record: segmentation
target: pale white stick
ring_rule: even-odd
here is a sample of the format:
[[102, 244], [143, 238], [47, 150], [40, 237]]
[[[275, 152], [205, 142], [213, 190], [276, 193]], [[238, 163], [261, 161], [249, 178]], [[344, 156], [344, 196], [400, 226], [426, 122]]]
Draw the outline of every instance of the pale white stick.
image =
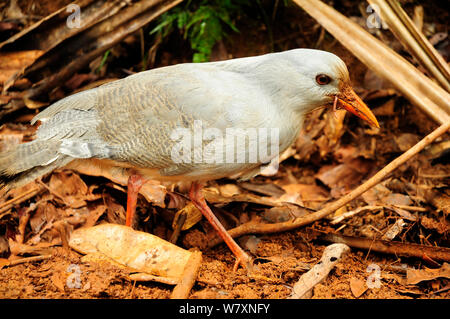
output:
[[345, 219], [355, 215], [363, 211], [370, 210], [379, 210], [383, 208], [383, 206], [363, 206], [365, 207], [360, 207], [352, 211], [346, 212], [341, 215], [336, 217], [331, 220], [330, 224], [332, 224], [334, 225], [341, 222]]

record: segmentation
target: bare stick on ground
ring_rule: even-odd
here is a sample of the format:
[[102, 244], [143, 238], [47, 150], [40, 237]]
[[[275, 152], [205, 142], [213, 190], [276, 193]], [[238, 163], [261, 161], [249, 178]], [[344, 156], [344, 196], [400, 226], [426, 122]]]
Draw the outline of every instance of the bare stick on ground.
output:
[[324, 234], [319, 237], [326, 241], [336, 243], [342, 243], [351, 247], [389, 254], [410, 257], [424, 258], [428, 257], [434, 260], [438, 260], [450, 262], [450, 248], [442, 247], [428, 246], [383, 240], [378, 240], [366, 238], [361, 238], [349, 236], [345, 236], [336, 234]]
[[35, 196], [45, 189], [41, 188], [43, 187], [36, 187], [25, 192], [16, 197], [9, 200], [5, 202], [0, 204], [0, 214], [8, 210], [13, 207], [13, 206], [21, 203]]
[[199, 251], [194, 251], [189, 259], [187, 264], [184, 270], [183, 276], [180, 281], [175, 287], [171, 295], [170, 299], [186, 299], [189, 295], [192, 288], [196, 280], [202, 260], [202, 253]]

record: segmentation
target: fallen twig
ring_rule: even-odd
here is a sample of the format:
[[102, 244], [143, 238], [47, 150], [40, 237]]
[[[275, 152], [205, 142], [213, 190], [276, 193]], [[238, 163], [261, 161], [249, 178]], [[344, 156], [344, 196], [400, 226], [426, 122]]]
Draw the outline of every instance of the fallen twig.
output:
[[190, 292], [196, 280], [202, 260], [202, 253], [199, 251], [194, 251], [190, 257], [183, 272], [183, 276], [179, 282], [173, 290], [170, 299], [184, 299], [188, 298]]
[[19, 204], [35, 196], [45, 189], [41, 187], [37, 187], [25, 192], [20, 195], [1, 204], [0, 205], [0, 214], [12, 208], [13, 206], [14, 205]]
[[[20, 264], [25, 263], [37, 261], [39, 261], [51, 258], [52, 256], [51, 254], [47, 254], [45, 255], [35, 256], [17, 259], [9, 261], [7, 264], [1, 265], [4, 267], [9, 267]], [[2, 268], [1, 266], [0, 269]]]
[[[349, 193], [334, 202], [331, 203], [322, 209], [311, 214], [307, 215], [285, 222], [266, 224], [255, 222], [246, 223], [228, 231], [232, 237], [239, 237], [248, 234], [266, 234], [291, 230], [308, 224], [321, 219], [335, 211], [361, 195], [368, 190], [379, 183], [396, 169], [422, 150], [433, 141], [450, 129], [450, 120], [440, 126], [407, 151], [387, 165], [367, 181]], [[217, 237], [209, 241], [209, 247], [215, 246], [223, 241]]]
[[349, 236], [345, 236], [336, 234], [327, 234], [322, 232], [318, 232], [321, 234], [319, 238], [329, 242], [338, 243], [342, 243], [351, 247], [379, 252], [389, 254], [399, 255], [401, 256], [422, 258], [425, 256], [435, 260], [450, 261], [450, 248], [431, 246], [427, 246], [409, 243], [404, 243], [392, 241], [379, 240], [366, 238], [361, 238]]
[[128, 274], [128, 278], [133, 281], [143, 281], [143, 282], [147, 281], [151, 281], [158, 282], [169, 285], [176, 285], [178, 284], [178, 280], [176, 278], [172, 278], [157, 276], [146, 273], [133, 273], [129, 275]]
[[334, 225], [337, 224], [350, 217], [358, 214], [363, 211], [369, 210], [373, 211], [374, 210], [379, 210], [383, 208], [383, 206], [363, 206], [365, 207], [360, 207], [352, 211], [346, 212], [341, 215], [334, 218], [329, 223]]
[[343, 254], [347, 253], [350, 249], [347, 245], [343, 244], [333, 244], [327, 247], [326, 247], [324, 251], [320, 261], [307, 272], [301, 276], [297, 283], [294, 286], [292, 290], [292, 294], [288, 299], [304, 299], [312, 297], [312, 290], [315, 286], [321, 282], [327, 277], [329, 273], [340, 260]]
[[428, 211], [428, 209], [423, 207], [414, 206], [400, 205], [393, 205], [394, 207], [402, 209], [408, 211], [426, 212]]

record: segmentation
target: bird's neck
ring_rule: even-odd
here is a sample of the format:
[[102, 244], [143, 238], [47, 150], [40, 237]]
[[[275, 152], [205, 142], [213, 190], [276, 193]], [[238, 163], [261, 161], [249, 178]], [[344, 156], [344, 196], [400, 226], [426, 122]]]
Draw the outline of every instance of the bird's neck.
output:
[[314, 105], [314, 101], [308, 98], [308, 93], [309, 89], [306, 85], [304, 80], [300, 78], [299, 74], [289, 60], [277, 58], [273, 55], [267, 55], [253, 58], [252, 63], [244, 63], [246, 59], [240, 59], [229, 66], [233, 71], [243, 75], [253, 82], [256, 86], [260, 87], [267, 97], [268, 96], [281, 112], [298, 120], [302, 119], [306, 113], [320, 105]]

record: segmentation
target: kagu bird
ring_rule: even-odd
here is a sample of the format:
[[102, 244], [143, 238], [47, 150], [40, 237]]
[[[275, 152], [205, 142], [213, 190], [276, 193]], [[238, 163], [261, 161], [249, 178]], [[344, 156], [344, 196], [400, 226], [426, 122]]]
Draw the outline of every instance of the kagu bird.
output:
[[[42, 122], [33, 141], [19, 145], [14, 149], [0, 155], [0, 185], [9, 189], [23, 185], [59, 167], [65, 167], [75, 170], [83, 166], [94, 166], [113, 174], [120, 170], [128, 175], [127, 225], [131, 225], [136, 206], [137, 195], [143, 183], [150, 179], [174, 181], [183, 180], [192, 181], [190, 196], [193, 203], [210, 222], [237, 258], [237, 263], [249, 268], [252, 260], [237, 244], [220, 223], [206, 203], [201, 191], [202, 186], [205, 181], [242, 173], [247, 178], [258, 172], [258, 167], [270, 160], [277, 154], [253, 161], [212, 161], [198, 155], [212, 138], [193, 143], [189, 159], [197, 156], [197, 160], [181, 160], [175, 156], [174, 148], [180, 143], [173, 137], [178, 128], [193, 129], [199, 122], [202, 127], [213, 128], [215, 133], [224, 133], [229, 129], [268, 128], [277, 130], [278, 141], [263, 144], [257, 139], [259, 147], [275, 147], [281, 153], [297, 138], [305, 114], [321, 106], [346, 109], [374, 126], [379, 127], [376, 118], [351, 87], [347, 68], [343, 61], [332, 53], [308, 49], [297, 49], [288, 51], [226, 61], [197, 64], [188, 63], [160, 68], [138, 73], [104, 85], [66, 97], [50, 106], [35, 117], [31, 123]], [[221, 139], [221, 144], [214, 144], [226, 153], [237, 150], [228, 139]], [[244, 153], [250, 155], [248, 147], [253, 140], [246, 135]], [[196, 140], [190, 137], [188, 141]]]

